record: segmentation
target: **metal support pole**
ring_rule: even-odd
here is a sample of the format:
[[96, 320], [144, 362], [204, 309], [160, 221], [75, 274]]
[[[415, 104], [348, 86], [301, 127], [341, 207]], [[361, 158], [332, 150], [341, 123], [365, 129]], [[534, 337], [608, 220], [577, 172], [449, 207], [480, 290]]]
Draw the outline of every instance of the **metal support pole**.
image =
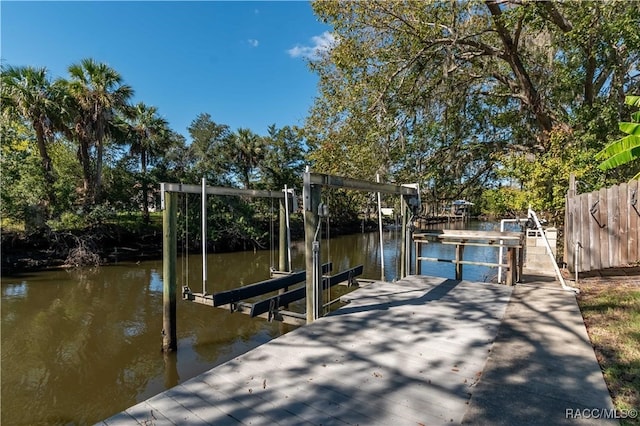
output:
[[279, 262], [278, 267], [279, 271], [290, 271], [290, 264], [287, 263], [287, 240], [286, 231], [287, 233], [286, 215], [285, 211], [286, 211], [285, 199], [280, 199], [279, 202]]
[[567, 285], [558, 266], [548, 240], [535, 212], [529, 206], [528, 213], [528, 217], [533, 218], [535, 224], [540, 233], [546, 248], [547, 253], [550, 259], [555, 272], [557, 277], [561, 284], [562, 288], [566, 290], [570, 290], [576, 293], [580, 292], [579, 288], [572, 287]]
[[[499, 243], [498, 262], [496, 262], [500, 265], [501, 265], [504, 254], [503, 240], [500, 240]], [[498, 268], [498, 276], [497, 280], [498, 284], [502, 284], [502, 276], [503, 268], [504, 267], [500, 266]], [[505, 228], [504, 226], [505, 224], [505, 219], [504, 219], [502, 220], [501, 221], [500, 228], [500, 232], [504, 232]]]
[[177, 193], [163, 192], [164, 196], [163, 225], [163, 311], [162, 348], [163, 352], [177, 351], [176, 314], [176, 276], [177, 254], [177, 234], [176, 227], [177, 205]]
[[[322, 292], [314, 290], [317, 283], [314, 279], [315, 272], [313, 258], [315, 234], [319, 222], [318, 207], [320, 203], [321, 191], [321, 186], [316, 184], [312, 185], [311, 182], [310, 173], [306, 171], [303, 177], [304, 228], [305, 228], [305, 257], [306, 279], [306, 315], [307, 323], [312, 323], [317, 317], [316, 306], [322, 306], [322, 303], [314, 299], [322, 297]], [[320, 243], [318, 242], [317, 250], [320, 254]]]
[[291, 234], [290, 227], [289, 206], [288, 197], [290, 192], [286, 184], [284, 187], [285, 198], [284, 196], [285, 206], [286, 230], [286, 242], [287, 264], [287, 271], [291, 273]]
[[[405, 277], [411, 274], [411, 251], [412, 243], [411, 245], [412, 237], [412, 225], [411, 221], [407, 220], [407, 229], [404, 237], [405, 239], [405, 254], [406, 252], [405, 259]], [[409, 217], [413, 217], [412, 215]]]
[[[385, 282], [385, 267], [384, 254], [383, 231], [381, 205], [381, 193], [377, 192], [378, 213], [379, 231], [379, 242], [380, 252], [381, 260], [380, 258], [381, 266], [381, 280]], [[379, 174], [376, 174], [376, 182], [378, 183], [380, 182], [380, 178]]]
[[400, 279], [405, 278], [408, 273], [408, 260], [410, 256], [410, 247], [408, 251], [407, 241], [408, 229], [408, 205], [405, 196], [401, 196], [401, 210], [402, 230], [401, 239], [402, 237], [401, 254], [401, 264]]
[[207, 270], [207, 203], [206, 182], [206, 178], [202, 177], [202, 214], [201, 212], [202, 219], [202, 281], [203, 287], [202, 294], [206, 296]]
[[320, 245], [319, 241], [314, 241], [312, 250], [313, 256], [313, 292], [312, 296], [313, 306], [313, 319], [314, 321], [320, 317], [321, 312], [320, 312], [322, 304], [322, 290], [321, 288], [322, 278], [320, 256]]

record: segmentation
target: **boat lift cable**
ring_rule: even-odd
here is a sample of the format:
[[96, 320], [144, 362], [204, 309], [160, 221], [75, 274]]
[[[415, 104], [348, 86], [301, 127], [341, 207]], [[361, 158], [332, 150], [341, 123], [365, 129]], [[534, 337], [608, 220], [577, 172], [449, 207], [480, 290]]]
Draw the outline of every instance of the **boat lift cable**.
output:
[[206, 179], [204, 176], [202, 179], [202, 211], [201, 215], [202, 223], [202, 288], [203, 288], [202, 292], [203, 296], [207, 294], [206, 290], [207, 278], [207, 204]]
[[189, 236], [188, 225], [189, 219], [188, 200], [189, 194], [184, 194], [185, 200], [185, 214], [184, 218], [185, 222], [185, 255], [184, 257], [185, 261], [186, 281], [185, 286], [189, 286]]
[[274, 250], [275, 252], [274, 237], [274, 200], [275, 199], [271, 198], [270, 215], [269, 214], [270, 221], [270, 248], [269, 246], [270, 254], [270, 272], [275, 271], [275, 257]]
[[292, 203], [295, 196], [293, 189], [288, 189], [287, 185], [284, 185], [284, 195], [285, 213], [286, 235], [287, 258], [288, 272], [292, 272], [291, 257], [291, 241], [290, 218], [289, 207], [288, 196], [290, 192], [292, 195]]
[[[185, 266], [185, 244], [184, 241], [181, 247], [181, 261], [180, 259], [182, 269], [181, 270], [181, 274], [182, 284], [183, 288], [186, 284], [185, 275], [186, 271]], [[181, 215], [182, 219], [184, 220], [185, 213], [186, 209], [181, 212], [178, 209], [178, 215], [182, 214]], [[185, 198], [183, 195], [183, 199]], [[186, 223], [185, 221], [185, 225], [186, 227]], [[186, 198], [185, 201], [186, 203]], [[186, 230], [185, 233], [186, 235]]]
[[[330, 216], [329, 212], [327, 212], [326, 217], [326, 231], [327, 253], [327, 258], [329, 263], [331, 263], [331, 242], [330, 237], [331, 239], [330, 232]], [[331, 286], [327, 284], [327, 291], [326, 300], [330, 302], [332, 300], [331, 297]], [[328, 194], [329, 199], [330, 200], [331, 193]], [[329, 201], [328, 201], [327, 205], [329, 205]], [[327, 309], [329, 309], [328, 306]]]

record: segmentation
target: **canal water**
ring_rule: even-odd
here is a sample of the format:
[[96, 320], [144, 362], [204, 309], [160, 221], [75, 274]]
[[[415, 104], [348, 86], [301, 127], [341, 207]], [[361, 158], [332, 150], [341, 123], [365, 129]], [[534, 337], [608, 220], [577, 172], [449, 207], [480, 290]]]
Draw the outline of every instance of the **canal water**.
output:
[[[178, 299], [177, 314], [178, 352], [167, 355], [160, 353], [162, 320], [162, 261], [146, 261], [135, 263], [121, 263], [93, 269], [45, 271], [1, 278], [1, 423], [8, 425], [58, 425], [93, 424], [291, 330], [290, 326], [189, 302]], [[208, 255], [208, 293], [234, 288], [269, 278], [269, 268], [277, 264], [277, 253], [260, 251]], [[333, 261], [333, 274], [358, 264], [364, 264], [364, 278], [381, 279], [379, 233], [365, 233], [337, 237], [323, 243], [323, 262]], [[189, 285], [195, 293], [202, 290], [201, 255], [192, 255], [179, 258], [178, 285]], [[396, 279], [399, 265], [399, 231], [390, 230], [383, 233], [383, 252], [385, 260], [385, 278], [389, 281]], [[497, 271], [483, 267], [465, 266], [464, 279], [474, 281], [492, 281]], [[422, 268], [423, 274], [454, 278], [453, 264], [425, 262]], [[453, 258], [453, 247], [439, 244], [424, 245], [422, 256]], [[478, 247], [467, 247], [465, 259], [494, 262], [497, 255], [496, 250], [482, 250]], [[304, 256], [302, 243], [293, 243], [292, 264], [296, 270], [303, 269]], [[495, 229], [495, 224], [472, 222], [472, 229]], [[344, 287], [333, 290], [332, 298], [346, 291]]]

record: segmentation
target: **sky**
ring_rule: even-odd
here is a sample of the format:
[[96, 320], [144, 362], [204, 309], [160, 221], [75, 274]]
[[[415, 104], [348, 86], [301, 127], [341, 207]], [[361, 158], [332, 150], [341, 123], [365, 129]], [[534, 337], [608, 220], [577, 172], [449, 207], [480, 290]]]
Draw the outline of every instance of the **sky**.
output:
[[272, 2], [268, 1], [200, 1], [194, 2], [172, 1], [95, 1], [42, 2], [1, 0], [0, 5], [1, 34], [0, 57], [3, 65], [47, 67], [51, 78], [68, 77], [67, 68], [87, 57], [105, 63], [120, 73], [125, 83], [134, 89], [133, 103], [141, 102], [157, 107], [159, 115], [166, 119], [172, 129], [190, 140], [187, 128], [199, 113], [208, 113], [216, 123], [228, 125], [234, 131], [240, 128], [248, 128], [259, 135], [266, 135], [268, 126], [274, 124], [278, 127], [302, 125], [317, 93], [318, 77], [309, 70], [306, 60], [331, 44], [331, 28], [316, 19], [309, 2], [293, 1]]

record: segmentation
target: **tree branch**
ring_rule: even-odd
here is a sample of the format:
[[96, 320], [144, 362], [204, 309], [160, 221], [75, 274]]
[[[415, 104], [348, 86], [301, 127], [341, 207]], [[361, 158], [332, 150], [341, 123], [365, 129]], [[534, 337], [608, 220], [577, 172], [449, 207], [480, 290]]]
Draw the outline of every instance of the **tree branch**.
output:
[[544, 9], [547, 13], [550, 20], [552, 22], [561, 29], [565, 33], [574, 29], [572, 23], [561, 14], [556, 7], [555, 3], [551, 1], [546, 0], [544, 1], [540, 1], [535, 4]]
[[505, 50], [504, 54], [504, 58], [509, 64], [516, 77], [523, 94], [528, 100], [528, 104], [532, 112], [535, 116], [538, 125], [541, 130], [546, 133], [551, 131], [553, 126], [552, 120], [548, 113], [544, 108], [541, 98], [533, 84], [528, 73], [523, 64], [513, 40], [504, 24], [502, 17], [502, 11], [498, 3], [494, 0], [487, 0], [485, 3], [494, 19], [496, 30], [503, 44]]

